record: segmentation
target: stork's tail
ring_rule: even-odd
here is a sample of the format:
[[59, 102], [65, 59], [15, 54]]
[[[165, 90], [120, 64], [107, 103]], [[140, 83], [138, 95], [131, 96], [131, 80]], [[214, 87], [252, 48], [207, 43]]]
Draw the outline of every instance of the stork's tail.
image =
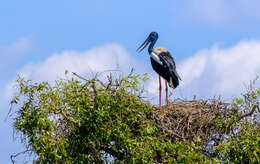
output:
[[174, 89], [179, 85], [179, 80], [177, 76], [176, 75], [172, 75], [174, 76], [170, 77], [170, 80], [168, 82], [169, 86]]

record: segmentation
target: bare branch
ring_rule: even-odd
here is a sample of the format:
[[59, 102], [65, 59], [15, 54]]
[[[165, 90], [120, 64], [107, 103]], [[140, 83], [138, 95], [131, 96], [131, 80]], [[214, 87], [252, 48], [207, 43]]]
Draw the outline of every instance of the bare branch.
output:
[[258, 109], [259, 111], [259, 104], [258, 103], [254, 105], [249, 113], [243, 115], [238, 118], [237, 122], [238, 122], [242, 119], [246, 117], [251, 116], [253, 113], [254, 115], [255, 110]]
[[252, 116], [252, 113], [253, 115], [256, 109], [260, 110], [259, 109], [259, 103], [258, 103], [254, 105], [253, 105], [249, 113], [247, 113], [243, 115], [242, 115], [236, 119], [231, 122], [227, 127], [227, 130], [230, 130], [231, 126], [235, 123], [239, 122], [240, 121], [244, 118], [251, 116]]
[[74, 72], [72, 72], [73, 74], [74, 75], [83, 80], [87, 81], [89, 80], [81, 76]]
[[26, 150], [22, 152], [20, 152], [16, 154], [10, 156], [12, 163], [13, 164], [15, 164], [14, 158], [16, 158], [18, 156], [22, 154], [24, 154], [31, 151], [31, 152], [34, 150], [28, 149], [30, 150]]

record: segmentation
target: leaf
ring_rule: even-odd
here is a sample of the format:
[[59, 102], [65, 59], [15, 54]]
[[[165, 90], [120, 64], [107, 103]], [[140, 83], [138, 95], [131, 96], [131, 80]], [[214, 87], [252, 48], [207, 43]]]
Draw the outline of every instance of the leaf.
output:
[[244, 101], [240, 98], [236, 98], [235, 101], [236, 99], [236, 103], [240, 105], [244, 103]]
[[65, 70], [65, 75], [69, 74], [68, 73], [68, 70]]

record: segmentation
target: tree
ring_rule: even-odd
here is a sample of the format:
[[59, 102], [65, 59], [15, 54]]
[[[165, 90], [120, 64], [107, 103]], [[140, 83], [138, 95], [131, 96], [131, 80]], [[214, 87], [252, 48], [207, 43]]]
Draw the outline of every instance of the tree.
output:
[[[226, 158], [231, 162], [240, 162], [247, 159], [253, 162], [259, 161], [258, 155], [259, 151], [259, 118], [256, 114], [258, 108], [257, 104], [260, 91], [248, 94], [247, 102], [239, 99], [231, 104], [227, 104], [221, 107], [217, 106], [221, 101], [191, 101], [171, 102], [172, 106], [157, 108], [144, 101], [142, 96], [145, 90], [140, 88], [142, 82], [148, 80], [146, 75], [140, 76], [132, 72], [126, 76], [122, 75], [116, 78], [111, 75], [105, 80], [100, 80], [97, 76], [91, 79], [86, 79], [74, 73], [74, 78], [63, 80], [56, 80], [53, 85], [47, 82], [35, 82], [19, 77], [17, 81], [19, 94], [12, 99], [11, 104], [16, 105], [13, 109], [14, 129], [19, 132], [28, 152], [33, 152], [36, 156], [35, 163], [135, 163], [172, 163], [176, 162], [185, 163], [207, 163], [211, 161], [219, 162]], [[250, 147], [251, 149], [241, 151], [234, 147], [234, 143]], [[205, 123], [201, 124], [196, 119], [209, 118], [209, 111], [212, 119], [205, 119]], [[215, 147], [211, 148], [207, 146], [210, 141], [214, 141]], [[252, 121], [246, 118], [254, 116], [256, 120]], [[176, 121], [172, 120], [184, 120], [184, 122]], [[196, 109], [190, 106], [198, 106]], [[227, 140], [224, 136], [230, 136]], [[239, 159], [242, 154], [243, 160]], [[182, 108], [187, 110], [178, 110]]]

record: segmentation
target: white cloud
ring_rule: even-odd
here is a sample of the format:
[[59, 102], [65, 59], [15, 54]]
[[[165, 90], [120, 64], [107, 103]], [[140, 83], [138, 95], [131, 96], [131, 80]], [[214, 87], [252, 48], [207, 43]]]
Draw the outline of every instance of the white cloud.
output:
[[[29, 51], [31, 50], [32, 46], [32, 37], [30, 36], [26, 37], [20, 38], [8, 45], [0, 45], [0, 62], [1, 60], [0, 68], [0, 72], [2, 71], [7, 72], [5, 71], [10, 71], [15, 68], [16, 64], [20, 61], [19, 60], [26, 56]], [[10, 67], [10, 64], [12, 64], [12, 67]]]
[[5, 57], [8, 58], [13, 58], [14, 61], [18, 56], [19, 59], [19, 55], [22, 55], [29, 51], [31, 49], [33, 41], [31, 36], [26, 36], [28, 37], [23, 37], [18, 39], [14, 42], [8, 45], [2, 46], [0, 46], [1, 58]]
[[202, 52], [201, 54], [195, 56], [191, 58], [189, 58], [184, 61], [183, 62], [181, 66], [180, 65], [180, 70], [182, 70], [183, 82], [184, 80], [183, 84], [184, 86], [189, 84], [193, 80], [200, 77], [204, 70], [206, 65], [207, 59], [206, 54], [205, 56]]
[[30, 36], [26, 37], [25, 37], [17, 39], [15, 42], [5, 48], [5, 52], [8, 54], [21, 54], [26, 52], [31, 48], [32, 44], [32, 37]]
[[192, 22], [201, 23], [201, 22], [206, 23], [222, 25], [234, 25], [234, 23], [241, 23], [239, 24], [246, 22], [254, 20], [260, 20], [260, 12], [259, 8], [260, 2], [259, 0], [251, 0], [250, 2], [246, 0], [228, 0], [230, 1], [224, 0], [192, 0], [190, 1], [185, 1], [182, 7], [178, 6], [179, 9], [175, 8], [175, 11], [179, 11], [177, 14], [180, 19], [188, 22]]
[[23, 69], [19, 71], [22, 75], [26, 77], [31, 79], [42, 80], [53, 80], [59, 77], [64, 77], [64, 71], [67, 70], [71, 72], [77, 72], [78, 74], [82, 74], [100, 72], [113, 69], [119, 69], [125, 71], [129, 71], [131, 67], [135, 67], [138, 62], [133, 59], [121, 45], [117, 44], [110, 44], [102, 46], [90, 50], [79, 52], [81, 51], [66, 51], [59, 53], [55, 53], [44, 61], [31, 63], [27, 64]]

